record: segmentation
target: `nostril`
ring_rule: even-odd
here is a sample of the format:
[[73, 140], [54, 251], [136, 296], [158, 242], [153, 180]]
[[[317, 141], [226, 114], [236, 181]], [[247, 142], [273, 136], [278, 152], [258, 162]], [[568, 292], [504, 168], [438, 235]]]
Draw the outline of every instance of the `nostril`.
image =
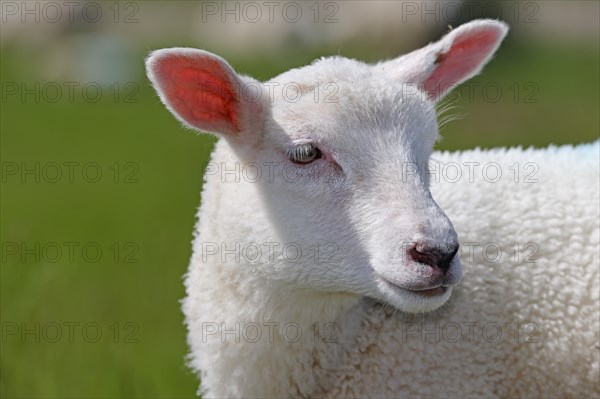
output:
[[442, 255], [438, 265], [443, 272], [446, 273], [449, 268], [452, 261], [457, 253], [459, 248], [459, 244], [453, 244], [447, 248], [445, 248], [450, 250], [446, 252], [445, 251], [445, 255]]
[[409, 258], [416, 262], [440, 269], [444, 274], [448, 271], [451, 263], [459, 248], [459, 244], [453, 244], [446, 246], [433, 246], [419, 243], [411, 247], [407, 252]]
[[428, 265], [434, 268], [438, 263], [435, 255], [425, 245], [421, 244], [417, 244], [409, 249], [407, 253], [408, 253], [409, 258], [416, 262]]

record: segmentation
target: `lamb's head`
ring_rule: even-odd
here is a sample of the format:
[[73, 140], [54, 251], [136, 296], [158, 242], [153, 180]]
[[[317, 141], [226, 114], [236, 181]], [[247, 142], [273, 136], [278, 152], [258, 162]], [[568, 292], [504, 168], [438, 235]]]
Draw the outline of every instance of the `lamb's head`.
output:
[[156, 51], [147, 60], [148, 75], [166, 106], [189, 128], [217, 133], [225, 138], [241, 162], [252, 165], [258, 197], [282, 243], [295, 243], [293, 261], [284, 260], [268, 272], [269, 276], [306, 288], [363, 295], [385, 302], [405, 311], [415, 312], [434, 309], [446, 302], [462, 275], [460, 262], [457, 255], [458, 238], [451, 223], [430, 195], [427, 163], [438, 135], [435, 103], [453, 87], [479, 72], [491, 57], [506, 33], [506, 25], [496, 21], [473, 21], [452, 31], [439, 41], [396, 59], [372, 65], [339, 57], [321, 59], [309, 66], [292, 70], [264, 83], [239, 75], [221, 58], [200, 50], [176, 48]]

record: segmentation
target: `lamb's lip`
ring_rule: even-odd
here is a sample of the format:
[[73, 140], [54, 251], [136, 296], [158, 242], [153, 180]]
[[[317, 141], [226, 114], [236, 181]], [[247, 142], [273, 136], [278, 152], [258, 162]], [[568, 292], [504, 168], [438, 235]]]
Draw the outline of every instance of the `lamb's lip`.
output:
[[380, 276], [383, 281], [394, 288], [397, 289], [421, 296], [426, 297], [440, 296], [446, 293], [446, 292], [450, 286], [447, 286], [442, 284], [434, 285], [434, 286], [415, 289], [416, 288], [409, 288], [398, 285], [385, 278]]

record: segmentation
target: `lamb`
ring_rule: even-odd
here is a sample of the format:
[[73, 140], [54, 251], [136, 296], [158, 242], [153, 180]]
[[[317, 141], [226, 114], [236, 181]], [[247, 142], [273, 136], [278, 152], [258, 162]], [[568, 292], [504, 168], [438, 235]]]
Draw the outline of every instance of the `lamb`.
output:
[[[207, 168], [183, 304], [191, 353], [188, 362], [201, 378], [199, 393], [206, 397], [584, 397], [600, 396], [599, 143], [541, 149], [504, 149], [450, 153], [432, 152], [438, 136], [435, 104], [455, 86], [478, 73], [494, 53], [509, 29], [503, 22], [478, 19], [454, 29], [439, 41], [398, 58], [371, 65], [340, 57], [325, 58], [262, 83], [236, 73], [222, 58], [201, 50], [177, 48], [154, 51], [146, 61], [148, 76], [163, 103], [186, 127], [220, 136]], [[461, 177], [447, 171], [457, 167]]]

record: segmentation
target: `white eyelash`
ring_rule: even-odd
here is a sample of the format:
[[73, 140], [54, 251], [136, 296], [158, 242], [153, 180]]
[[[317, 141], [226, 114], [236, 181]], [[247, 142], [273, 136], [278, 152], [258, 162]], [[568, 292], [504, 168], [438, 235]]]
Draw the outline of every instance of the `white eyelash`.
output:
[[288, 150], [288, 154], [287, 155], [292, 159], [297, 160], [301, 160], [306, 158], [310, 156], [311, 152], [315, 149], [314, 145], [309, 143], [304, 144], [296, 145]]

